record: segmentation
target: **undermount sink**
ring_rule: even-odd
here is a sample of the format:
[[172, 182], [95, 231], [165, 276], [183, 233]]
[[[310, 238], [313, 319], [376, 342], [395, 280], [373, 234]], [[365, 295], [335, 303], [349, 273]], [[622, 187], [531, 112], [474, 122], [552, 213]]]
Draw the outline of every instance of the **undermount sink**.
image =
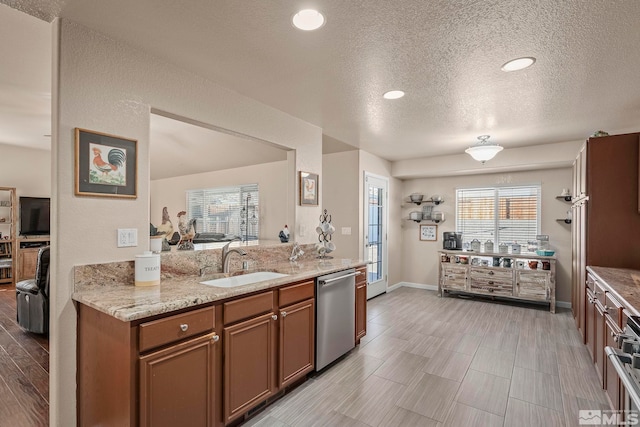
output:
[[255, 272], [237, 276], [228, 277], [205, 281], [199, 283], [206, 285], [226, 288], [230, 288], [279, 278], [289, 276], [286, 274], [271, 272]]

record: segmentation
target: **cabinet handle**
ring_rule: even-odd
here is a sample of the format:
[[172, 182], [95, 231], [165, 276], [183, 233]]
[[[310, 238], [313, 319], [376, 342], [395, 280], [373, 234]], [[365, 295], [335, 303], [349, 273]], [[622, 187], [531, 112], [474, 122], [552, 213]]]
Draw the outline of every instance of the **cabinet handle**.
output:
[[287, 312], [286, 311], [282, 311], [281, 314], [283, 318], [287, 316]]
[[494, 275], [494, 271], [489, 271], [488, 275], [489, 274], [490, 275]]
[[495, 283], [493, 281], [489, 281], [488, 283], [489, 285], [493, 285]]
[[274, 314], [274, 315], [271, 316], [273, 320], [277, 320], [278, 316]]
[[594, 295], [598, 295], [600, 293], [596, 290], [594, 290], [593, 293]]
[[187, 331], [189, 326], [187, 325], [189, 324], [181, 324], [180, 327], [181, 331], [185, 332]]
[[220, 338], [217, 334], [214, 334], [211, 338], [213, 342], [218, 342]]

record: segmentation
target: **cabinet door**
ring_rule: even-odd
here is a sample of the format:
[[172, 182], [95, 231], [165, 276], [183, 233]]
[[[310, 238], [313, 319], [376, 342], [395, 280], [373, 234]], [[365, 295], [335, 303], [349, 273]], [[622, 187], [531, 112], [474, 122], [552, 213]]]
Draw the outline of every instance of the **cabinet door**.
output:
[[590, 288], [586, 288], [586, 296], [587, 300], [585, 306], [585, 344], [591, 356], [593, 361], [595, 362], [594, 348], [595, 336], [595, 332], [594, 323], [596, 318], [595, 315], [595, 298]]
[[140, 357], [140, 425], [144, 427], [200, 426], [213, 426], [215, 422], [215, 401], [214, 378], [216, 370], [215, 346], [220, 337], [213, 333]]
[[594, 327], [595, 331], [594, 350], [594, 360], [595, 366], [603, 387], [604, 389], [604, 367], [605, 363], [604, 342], [605, 341], [604, 336], [605, 325], [604, 318], [604, 310], [600, 303], [596, 300], [595, 305], [595, 314]]
[[288, 306], [280, 309], [280, 324], [279, 357], [280, 366], [279, 373], [279, 383], [280, 387], [286, 386], [302, 377], [314, 369], [315, 345], [315, 319], [314, 300], [310, 299], [300, 303]]
[[[621, 383], [617, 373], [610, 361], [608, 357], [605, 357], [605, 377], [604, 384], [614, 410], [618, 410], [621, 409], [620, 404]], [[604, 338], [606, 345], [615, 348], [619, 348], [615, 338], [622, 333], [615, 320], [608, 315], [605, 315], [605, 336]]]
[[366, 293], [366, 285], [367, 287], [366, 280], [356, 282], [356, 298], [355, 302], [356, 306], [355, 315], [356, 316], [355, 323], [355, 338], [356, 344], [359, 344], [361, 338], [365, 336], [366, 334], [367, 315], [366, 310], [367, 306]]
[[270, 313], [224, 328], [224, 352], [225, 356], [224, 369], [224, 418], [225, 422], [235, 419], [266, 399], [275, 392], [276, 361], [275, 356], [276, 325], [277, 317], [274, 313]]

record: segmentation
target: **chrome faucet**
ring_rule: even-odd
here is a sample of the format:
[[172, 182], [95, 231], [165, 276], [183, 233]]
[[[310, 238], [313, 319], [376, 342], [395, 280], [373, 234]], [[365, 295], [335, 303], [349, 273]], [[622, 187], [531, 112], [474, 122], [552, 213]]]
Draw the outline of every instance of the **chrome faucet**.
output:
[[229, 273], [229, 264], [230, 254], [234, 252], [242, 256], [246, 256], [246, 252], [240, 248], [234, 248], [230, 249], [229, 247], [232, 242], [236, 240], [242, 240], [237, 237], [230, 241], [223, 247], [222, 252], [222, 259], [223, 273]]
[[292, 249], [291, 255], [289, 258], [290, 261], [295, 262], [298, 258], [304, 254], [304, 251], [300, 248], [298, 243], [294, 242]]

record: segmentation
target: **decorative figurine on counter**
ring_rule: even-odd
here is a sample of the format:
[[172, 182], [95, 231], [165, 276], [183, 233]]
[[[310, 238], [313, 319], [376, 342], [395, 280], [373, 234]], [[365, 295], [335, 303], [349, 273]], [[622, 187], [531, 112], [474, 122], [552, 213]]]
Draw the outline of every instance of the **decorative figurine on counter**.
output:
[[167, 240], [171, 239], [174, 232], [174, 228], [169, 216], [168, 212], [167, 207], [164, 207], [162, 213], [162, 222], [157, 228], [151, 224], [150, 237], [163, 236], [161, 245], [162, 247], [161, 251], [170, 251], [169, 241]]
[[195, 223], [196, 219], [186, 220], [186, 211], [182, 211], [178, 213], [178, 228], [180, 235], [180, 240], [178, 243], [178, 250], [194, 250], [193, 240], [195, 236]]
[[280, 239], [281, 243], [286, 243], [289, 241], [290, 233], [287, 225], [285, 224], [284, 228], [280, 231], [278, 236]]

